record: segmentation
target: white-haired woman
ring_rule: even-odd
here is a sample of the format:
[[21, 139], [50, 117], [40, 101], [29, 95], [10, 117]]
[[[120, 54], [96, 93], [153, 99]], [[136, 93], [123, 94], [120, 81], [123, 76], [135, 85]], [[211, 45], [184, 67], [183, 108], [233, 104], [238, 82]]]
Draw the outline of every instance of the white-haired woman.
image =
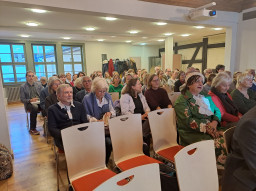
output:
[[73, 91], [73, 98], [75, 98], [76, 94], [83, 89], [82, 78], [83, 77], [81, 77], [77, 78], [74, 82]]
[[[105, 119], [106, 118], [115, 117], [116, 113], [113, 107], [113, 103], [110, 94], [107, 93], [108, 89], [108, 85], [105, 79], [103, 78], [97, 77], [93, 80], [91, 88], [91, 93], [90, 93], [86, 95], [85, 96], [83, 100], [83, 104], [86, 111], [87, 115], [89, 121], [101, 121]], [[106, 134], [105, 136], [106, 148], [106, 163], [107, 165], [110, 155], [111, 155], [112, 147], [110, 136]]]
[[229, 74], [225, 72], [221, 72], [217, 74], [217, 75], [213, 80], [211, 89], [208, 94], [210, 95], [212, 99], [215, 104], [219, 109], [221, 113], [222, 125], [223, 126], [231, 126], [236, 125], [233, 123], [238, 121], [242, 115], [238, 110], [237, 106], [236, 106], [232, 100], [232, 98], [228, 92], [231, 82], [232, 84], [232, 79]]
[[234, 103], [237, 107], [240, 113], [243, 114], [244, 114], [256, 105], [256, 95], [254, 91], [250, 89], [252, 87], [253, 81], [253, 77], [252, 75], [247, 73], [242, 73], [244, 74], [239, 75], [237, 79], [236, 89], [231, 93], [232, 98]]

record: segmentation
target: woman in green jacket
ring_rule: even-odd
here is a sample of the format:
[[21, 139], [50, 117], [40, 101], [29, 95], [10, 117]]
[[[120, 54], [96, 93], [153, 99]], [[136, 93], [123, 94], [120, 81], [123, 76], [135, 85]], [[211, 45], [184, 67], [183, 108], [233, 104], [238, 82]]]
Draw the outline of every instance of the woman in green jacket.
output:
[[217, 164], [223, 166], [225, 162], [226, 156], [226, 152], [224, 143], [223, 134], [224, 128], [220, 127], [221, 115], [220, 111], [215, 105], [210, 96], [200, 94], [203, 88], [204, 77], [201, 73], [195, 72], [187, 74], [185, 81], [186, 84], [184, 88], [181, 92], [181, 96], [176, 100], [174, 108], [176, 112], [177, 118], [177, 125], [181, 143], [181, 145], [185, 146], [199, 141], [213, 139], [215, 142], [215, 151], [217, 159]]

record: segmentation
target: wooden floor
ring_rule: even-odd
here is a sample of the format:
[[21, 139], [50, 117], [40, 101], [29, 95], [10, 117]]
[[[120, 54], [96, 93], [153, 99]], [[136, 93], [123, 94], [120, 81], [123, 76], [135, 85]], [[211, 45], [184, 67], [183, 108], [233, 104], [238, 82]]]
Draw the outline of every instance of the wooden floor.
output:
[[[44, 136], [43, 135], [43, 122], [38, 116], [37, 122], [38, 120], [37, 128], [40, 132], [40, 135], [30, 135], [27, 130], [26, 125], [26, 114], [24, 110], [23, 104], [13, 104], [8, 106], [7, 111], [7, 116], [9, 123], [10, 136], [11, 140], [11, 145], [13, 150], [14, 158], [13, 162], [14, 170], [12, 177], [6, 180], [0, 181], [0, 191], [56, 191], [57, 189], [55, 158], [53, 150], [51, 148], [51, 144], [47, 144]], [[61, 169], [60, 173], [61, 177], [60, 186], [60, 191], [67, 190], [68, 185], [66, 169], [65, 164], [65, 156], [60, 158]]]

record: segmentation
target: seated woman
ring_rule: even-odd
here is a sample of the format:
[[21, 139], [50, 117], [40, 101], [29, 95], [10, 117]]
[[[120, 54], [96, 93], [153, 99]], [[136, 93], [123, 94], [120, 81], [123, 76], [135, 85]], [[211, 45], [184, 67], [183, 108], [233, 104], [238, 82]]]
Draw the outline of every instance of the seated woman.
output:
[[252, 75], [247, 73], [242, 73], [244, 74], [239, 75], [237, 79], [237, 83], [236, 88], [231, 94], [234, 104], [237, 106], [238, 110], [241, 114], [244, 114], [256, 105], [256, 95], [254, 91], [250, 89], [252, 87], [253, 81], [253, 77]]
[[113, 81], [111, 85], [109, 87], [109, 92], [118, 92], [119, 94], [119, 98], [121, 97], [121, 93], [123, 86], [121, 83], [121, 80], [119, 75], [114, 75], [113, 77]]
[[[105, 125], [107, 126], [107, 120], [104, 120], [111, 117], [115, 117], [116, 115], [111, 98], [111, 97], [107, 92], [108, 88], [108, 84], [104, 78], [97, 77], [93, 80], [91, 88], [91, 93], [88, 94], [84, 96], [83, 103], [85, 109], [87, 114], [87, 117], [90, 122], [95, 121], [104, 121]], [[110, 136], [107, 132], [105, 135], [106, 149], [106, 164], [108, 163], [110, 155], [111, 155], [112, 147]]]
[[[141, 114], [142, 121], [143, 123], [142, 127], [143, 135], [144, 140], [149, 147], [150, 143], [150, 130], [149, 123], [147, 117], [147, 116], [150, 111], [150, 109], [145, 98], [142, 94], [142, 87], [140, 81], [137, 79], [130, 79], [127, 85], [125, 86], [120, 99], [121, 112], [123, 115], [130, 114], [137, 114], [137, 113]], [[146, 155], [145, 151], [145, 147], [144, 152]]]
[[167, 84], [168, 79], [167, 78], [164, 74], [165, 73], [161, 70], [159, 70], [156, 75], [158, 76], [160, 82], [160, 86], [162, 87]]
[[177, 117], [177, 124], [178, 130], [180, 137], [180, 141], [181, 145], [185, 146], [199, 141], [213, 139], [215, 142], [215, 150], [217, 158], [217, 164], [223, 166], [225, 162], [226, 156], [226, 151], [224, 147], [224, 140], [222, 136], [225, 129], [219, 126], [221, 118], [221, 114], [219, 110], [215, 105], [212, 100], [210, 96], [205, 96], [200, 94], [203, 88], [204, 77], [201, 73], [195, 72], [191, 72], [186, 77], [186, 83], [182, 91], [180, 97], [176, 101], [174, 106]]
[[186, 76], [184, 71], [180, 71], [178, 75], [178, 79], [174, 84], [174, 92], [180, 92], [180, 86], [182, 86], [185, 82], [185, 78]]
[[223, 126], [231, 127], [232, 126], [236, 125], [236, 123], [240, 118], [242, 116], [239, 112], [230, 95], [227, 91], [228, 91], [229, 87], [232, 82], [232, 78], [228, 74], [224, 72], [221, 72], [217, 74], [217, 75], [213, 80], [211, 89], [208, 94], [210, 95], [212, 99], [215, 104], [219, 109], [221, 113], [222, 125]]
[[152, 110], [160, 109], [165, 108], [171, 108], [172, 106], [172, 104], [165, 89], [161, 88], [160, 87], [160, 82], [158, 77], [156, 74], [152, 74], [149, 78], [148, 83], [148, 88], [145, 93], [145, 97], [150, 108]]
[[74, 82], [74, 86], [72, 87], [73, 89], [73, 98], [75, 98], [77, 93], [83, 89], [82, 78], [83, 77], [81, 77], [77, 78]]

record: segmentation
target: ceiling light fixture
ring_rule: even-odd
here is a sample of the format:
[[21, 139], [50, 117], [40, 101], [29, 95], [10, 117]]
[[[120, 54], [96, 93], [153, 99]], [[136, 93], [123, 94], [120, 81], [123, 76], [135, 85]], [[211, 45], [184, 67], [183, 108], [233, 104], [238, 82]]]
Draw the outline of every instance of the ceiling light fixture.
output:
[[20, 35], [20, 37], [27, 38], [31, 36], [29, 35], [24, 34]]
[[96, 29], [93, 27], [86, 27], [85, 30], [90, 31], [94, 31]]
[[72, 39], [69, 37], [61, 37], [66, 40]]
[[40, 24], [33, 22], [27, 22], [26, 25], [29, 26], [38, 26]]
[[163, 39], [159, 39], [158, 42], [162, 42], [166, 40]]
[[128, 43], [131, 43], [133, 41], [130, 40], [128, 40], [124, 42]]
[[128, 32], [131, 34], [137, 34], [139, 32], [135, 30], [133, 30]]
[[104, 18], [108, 21], [114, 21], [118, 19], [114, 17], [113, 17], [106, 17]]
[[96, 41], [102, 42], [105, 40], [103, 39], [99, 39]]
[[218, 30], [223, 30], [223, 28], [213, 28], [213, 30], [220, 31]]
[[32, 12], [37, 13], [46, 13], [47, 11], [48, 10], [38, 9], [31, 9]]
[[183, 34], [180, 36], [185, 37], [187, 37], [191, 35], [189, 34]]
[[172, 33], [166, 33], [163, 35], [168, 36], [170, 36], [174, 34]]
[[142, 37], [143, 39], [147, 39], [149, 37]]
[[141, 46], [148, 44], [146, 43], [140, 43], [140, 45], [143, 45]]
[[194, 26], [194, 28], [198, 29], [202, 29], [206, 27], [202, 26]]
[[156, 24], [160, 26], [166, 25], [168, 23], [164, 22], [157, 22]]

